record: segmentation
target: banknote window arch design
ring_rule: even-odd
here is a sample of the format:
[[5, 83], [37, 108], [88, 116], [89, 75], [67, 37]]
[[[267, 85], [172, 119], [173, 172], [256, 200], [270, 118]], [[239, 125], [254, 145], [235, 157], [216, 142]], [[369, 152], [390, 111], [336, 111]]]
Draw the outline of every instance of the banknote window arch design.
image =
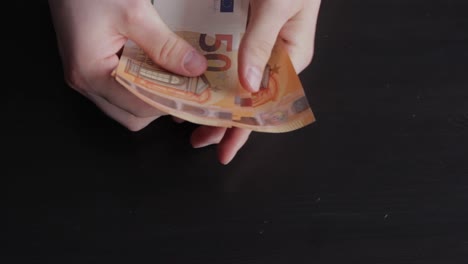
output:
[[131, 74], [135, 76], [141, 77], [148, 80], [163, 84], [178, 85], [183, 85], [186, 81], [186, 79], [170, 73], [166, 71], [158, 69], [146, 67], [132, 61], [129, 61], [127, 65], [126, 71]]
[[163, 86], [169, 89], [176, 90], [184, 93], [188, 93], [187, 92], [196, 96], [198, 100], [205, 101], [209, 96], [209, 89], [211, 85], [209, 81], [205, 75], [200, 76], [197, 78], [190, 78], [182, 76], [177, 75], [160, 68], [151, 67], [141, 63], [130, 60], [126, 64], [125, 72], [139, 78], [143, 79], [152, 83], [158, 84]]
[[165, 84], [178, 85], [182, 85], [185, 83], [185, 79], [169, 73], [162, 71], [156, 71], [143, 68], [139, 71], [139, 76], [143, 77], [150, 80]]

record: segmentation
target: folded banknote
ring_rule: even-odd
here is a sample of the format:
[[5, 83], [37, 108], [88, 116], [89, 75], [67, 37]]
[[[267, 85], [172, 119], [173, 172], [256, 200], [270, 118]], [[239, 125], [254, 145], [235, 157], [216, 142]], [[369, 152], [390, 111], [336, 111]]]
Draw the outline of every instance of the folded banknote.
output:
[[206, 56], [208, 63], [208, 70], [200, 76], [191, 78], [172, 73], [154, 63], [137, 44], [129, 40], [125, 46], [118, 66], [114, 73], [116, 80], [139, 98], [156, 108], [173, 116], [201, 125], [224, 127], [238, 127], [260, 132], [279, 133], [293, 131], [313, 123], [315, 119], [299, 77], [295, 71], [283, 43], [279, 39], [272, 52], [271, 58], [266, 66], [259, 93], [251, 93], [242, 87], [239, 81], [237, 60], [240, 44], [246, 28], [249, 9], [249, 0], [170, 0], [152, 0], [154, 6], [166, 24], [177, 34]]

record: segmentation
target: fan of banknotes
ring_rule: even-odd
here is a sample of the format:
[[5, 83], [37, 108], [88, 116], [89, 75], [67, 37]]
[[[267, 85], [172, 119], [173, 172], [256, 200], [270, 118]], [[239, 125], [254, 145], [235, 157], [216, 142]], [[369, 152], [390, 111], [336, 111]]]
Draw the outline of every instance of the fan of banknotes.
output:
[[117, 68], [113, 74], [117, 81], [143, 101], [168, 114], [196, 124], [221, 127], [239, 127], [259, 132], [278, 133], [293, 131], [313, 123], [315, 119], [302, 85], [286, 51], [281, 42], [277, 42], [265, 70], [260, 91], [256, 93], [250, 93], [242, 87], [238, 79], [237, 60], [239, 46], [247, 24], [249, 5], [249, 0], [152, 0], [153, 4], [164, 21], [172, 30], [204, 54], [208, 61], [208, 70], [202, 75], [195, 78], [184, 77], [170, 72], [153, 63], [140, 47], [130, 40], [126, 43]]

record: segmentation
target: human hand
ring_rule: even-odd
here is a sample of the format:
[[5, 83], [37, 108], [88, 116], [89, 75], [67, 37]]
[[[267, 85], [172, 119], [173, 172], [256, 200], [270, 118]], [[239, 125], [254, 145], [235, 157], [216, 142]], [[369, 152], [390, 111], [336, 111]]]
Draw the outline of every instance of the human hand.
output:
[[[206, 70], [207, 64], [205, 57], [197, 53], [195, 49], [171, 31], [163, 22], [149, 0], [82, 0], [78, 1], [60, 0], [49, 0], [49, 5], [57, 37], [59, 51], [62, 59], [65, 77], [68, 85], [91, 100], [106, 114], [124, 126], [133, 131], [139, 131], [165, 113], [161, 112], [139, 99], [115, 81], [111, 74], [118, 64], [119, 60], [118, 54], [129, 38], [140, 46], [150, 57], [156, 63], [172, 72], [191, 77], [198, 76]], [[214, 128], [202, 126], [194, 132], [191, 140], [193, 147], [202, 147], [219, 142], [219, 159], [224, 164], [229, 163], [240, 148], [246, 142], [248, 134], [241, 130], [234, 129], [227, 132], [221, 128]]]
[[[284, 41], [290, 58], [297, 73], [302, 72], [311, 62], [313, 57], [316, 26], [321, 0], [251, 0], [251, 14], [248, 27], [241, 44], [239, 55], [239, 73], [241, 84], [248, 90], [256, 93], [259, 89], [264, 69], [270, 57], [273, 48], [278, 38]], [[219, 152], [221, 160], [228, 161], [233, 158], [236, 153], [246, 141], [251, 131], [238, 128], [227, 129], [219, 128], [201, 127], [193, 133], [192, 142], [201, 146], [212, 144], [220, 144]]]
[[129, 38], [135, 41], [156, 63], [173, 72], [188, 76], [198, 76], [206, 70], [206, 59], [187, 43], [172, 32], [162, 21], [157, 13], [148, 0], [82, 0], [78, 1], [60, 0], [49, 0], [49, 5], [57, 37], [58, 45], [64, 68], [65, 79], [71, 87], [91, 100], [106, 114], [124, 126], [133, 131], [140, 130], [159, 117], [164, 114], [136, 97], [118, 83], [111, 75], [112, 71], [117, 67], [119, 60], [118, 54]]
[[[132, 39], [159, 65], [175, 73], [191, 77], [200, 75], [206, 70], [207, 64], [205, 59], [191, 46], [168, 29], [150, 3], [145, 0], [82, 0], [78, 1], [56, 0], [48, 0], [57, 37], [58, 45], [63, 64], [66, 81], [71, 87], [90, 99], [106, 114], [132, 131], [139, 131], [164, 114], [137, 98], [114, 80], [110, 73], [117, 67], [119, 59], [118, 55], [128, 39]], [[271, 31], [257, 30], [266, 21], [275, 21], [275, 16], [271, 16], [269, 20], [256, 18], [268, 18], [270, 9], [263, 7], [274, 3], [276, 12], [281, 9], [284, 1], [270, 1], [252, 0], [253, 18], [249, 26], [240, 60], [240, 73], [241, 81], [247, 88], [245, 69], [263, 59], [267, 60], [268, 46], [277, 36], [271, 35]], [[191, 142], [195, 148], [218, 144], [219, 161], [224, 164], [229, 163], [248, 139], [250, 131], [237, 128], [230, 129], [201, 126], [192, 133]], [[298, 16], [294, 25], [286, 27], [285, 32], [296, 33], [308, 33], [304, 28], [310, 20], [296, 14], [294, 17]], [[302, 46], [293, 41], [303, 38], [280, 34], [285, 39], [290, 41], [290, 52]], [[290, 5], [298, 9], [298, 13], [303, 13], [300, 8], [311, 7], [310, 3]], [[258, 42], [254, 35], [259, 32], [266, 36]], [[252, 60], [243, 59], [248, 57], [253, 54]], [[291, 8], [292, 14], [295, 9]]]
[[256, 93], [259, 89], [264, 69], [270, 57], [273, 47], [278, 39], [284, 41], [290, 58], [297, 73], [302, 72], [311, 62], [313, 57], [316, 27], [321, 0], [251, 0], [251, 14], [249, 24], [247, 28], [245, 36], [241, 44], [239, 58], [239, 74], [242, 85], [248, 90]]

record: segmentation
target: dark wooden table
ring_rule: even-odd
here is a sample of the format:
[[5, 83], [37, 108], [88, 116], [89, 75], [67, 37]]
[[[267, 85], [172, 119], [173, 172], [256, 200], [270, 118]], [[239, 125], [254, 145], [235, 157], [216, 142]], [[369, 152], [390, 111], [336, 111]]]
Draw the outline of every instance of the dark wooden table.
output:
[[[7, 107], [3, 121], [3, 163], [7, 170], [2, 175], [2, 263], [323, 263], [441, 263], [468, 263], [468, 15], [468, 1], [462, 0], [324, 0], [319, 19], [314, 63], [300, 75], [318, 121], [309, 127], [287, 134], [255, 134], [230, 166], [222, 166], [217, 162], [215, 148], [195, 150], [189, 146], [189, 134], [196, 126], [189, 124], [177, 125], [165, 117], [139, 133], [129, 132], [102, 114], [86, 99], [66, 86], [63, 80], [53, 29], [45, 1], [17, 2], [10, 11], [16, 19], [5, 25], [4, 43], [10, 46], [2, 55], [3, 65], [11, 70], [3, 73], [3, 79], [13, 81], [2, 85]], [[27, 21], [27, 26], [17, 25], [17, 20]]]

